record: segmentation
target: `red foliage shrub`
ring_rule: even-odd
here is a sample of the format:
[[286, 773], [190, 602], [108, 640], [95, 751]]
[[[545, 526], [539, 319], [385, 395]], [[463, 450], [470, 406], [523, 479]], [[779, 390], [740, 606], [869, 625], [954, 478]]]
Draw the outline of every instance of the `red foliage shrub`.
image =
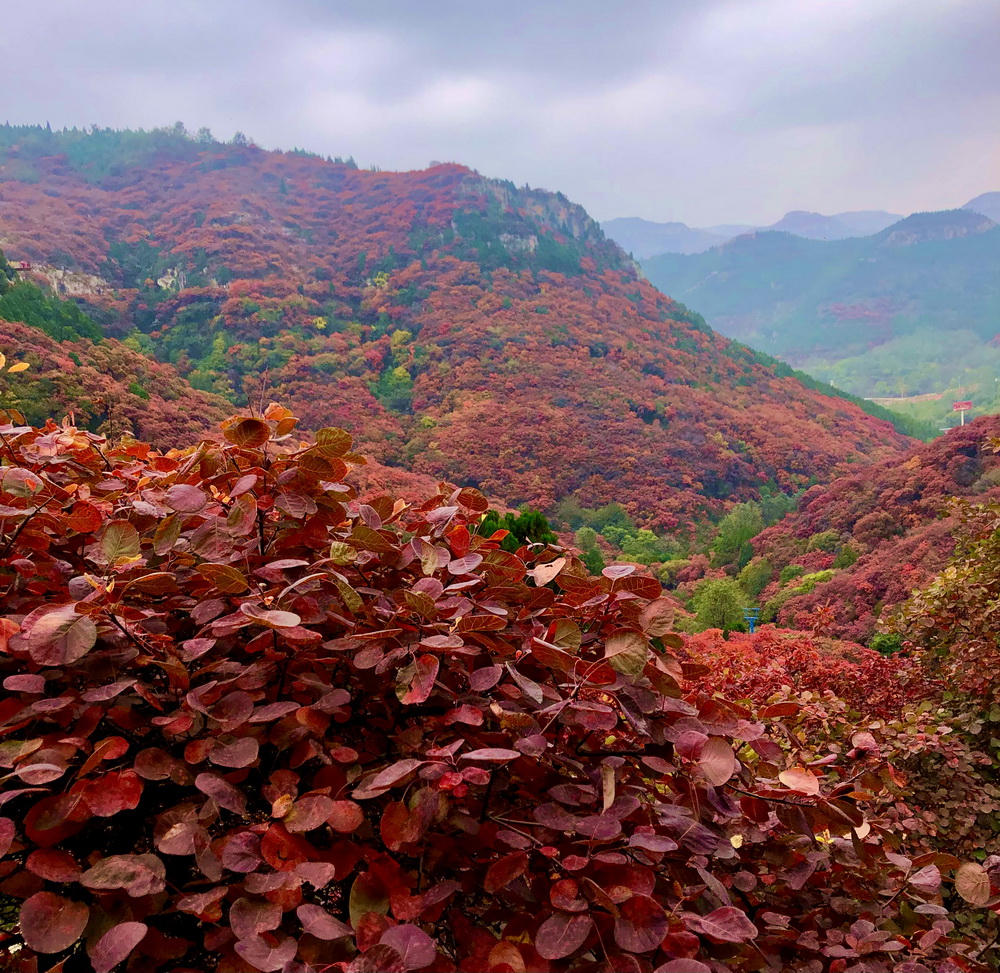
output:
[[[231, 420], [223, 442], [163, 454], [129, 441], [116, 447], [70, 426], [2, 426], [0, 581], [5, 591], [0, 660], [5, 695], [0, 703], [0, 894], [17, 903], [18, 923], [0, 935], [7, 969], [171, 970], [510, 971], [853, 969], [913, 971], [976, 969], [942, 908], [940, 857], [912, 858], [859, 807], [859, 788], [882, 790], [877, 774], [854, 777], [855, 756], [832, 751], [806, 764], [782, 750], [781, 710], [748, 708], [688, 686], [658, 582], [617, 566], [594, 579], [560, 550], [523, 548], [514, 556], [474, 530], [487, 503], [475, 490], [456, 490], [413, 506], [383, 496], [361, 504], [342, 481], [355, 458], [341, 429], [321, 430], [312, 444], [294, 439], [292, 416], [272, 406], [265, 417]], [[990, 874], [979, 866], [958, 876], [965, 893], [990, 896]]]
[[[856, 764], [856, 772], [879, 773], [887, 787], [868, 814], [878, 817], [884, 827], [919, 843], [929, 852], [950, 854], [1000, 853], [1000, 844], [990, 837], [1000, 809], [1000, 797], [988, 740], [992, 715], [981, 666], [947, 663], [943, 673], [935, 670], [933, 653], [904, 651], [887, 658], [857, 644], [764, 626], [753, 635], [733, 633], [726, 640], [718, 629], [684, 637], [688, 657], [705, 667], [698, 679], [700, 686], [731, 698], [747, 699], [782, 713], [788, 740], [803, 762], [822, 760], [829, 749], [856, 753], [859, 739], [867, 739], [865, 758]], [[944, 622], [942, 609], [930, 610], [928, 596], [916, 596], [909, 618], [923, 631], [926, 618]], [[970, 603], [943, 599], [948, 612], [962, 613]], [[970, 695], [955, 695], [955, 686], [963, 686]]]
[[763, 702], [783, 694], [808, 692], [818, 695], [827, 694], [845, 703], [850, 710], [866, 719], [891, 719], [899, 717], [904, 707], [913, 701], [940, 695], [941, 685], [930, 679], [919, 662], [905, 655], [888, 658], [857, 644], [764, 625], [753, 634], [731, 632], [726, 640], [718, 629], [684, 636], [685, 649], [691, 660], [702, 664], [709, 670], [698, 680], [704, 687], [732, 698]]

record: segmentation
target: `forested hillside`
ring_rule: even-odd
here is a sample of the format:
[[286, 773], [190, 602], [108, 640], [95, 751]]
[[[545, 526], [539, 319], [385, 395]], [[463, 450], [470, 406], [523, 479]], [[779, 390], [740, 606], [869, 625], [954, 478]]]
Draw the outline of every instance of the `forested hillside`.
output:
[[850, 402], [807, 388], [760, 357], [714, 333], [695, 315], [654, 289], [582, 209], [561, 196], [488, 180], [456, 164], [410, 173], [382, 173], [301, 152], [264, 152], [241, 138], [225, 145], [182, 132], [63, 132], [0, 126], [0, 244], [12, 259], [33, 261], [29, 278], [82, 305], [106, 334], [175, 367], [194, 387], [238, 404], [278, 399], [293, 408], [308, 428], [334, 423], [348, 427], [377, 459], [479, 487], [505, 502], [549, 508], [568, 498], [590, 510], [617, 500], [640, 525], [682, 530], [733, 500], [752, 498], [763, 488], [793, 491], [860, 463], [900, 453], [909, 440]]
[[954, 552], [959, 520], [952, 498], [979, 499], [996, 496], [1000, 484], [1000, 461], [988, 445], [990, 438], [1000, 436], [1000, 417], [985, 416], [912, 452], [904, 461], [885, 461], [805, 492], [795, 512], [752, 539], [753, 558], [744, 577], [757, 577], [764, 619], [811, 627], [819, 607], [824, 608], [824, 625], [846, 638], [868, 642], [880, 620], [940, 571]]

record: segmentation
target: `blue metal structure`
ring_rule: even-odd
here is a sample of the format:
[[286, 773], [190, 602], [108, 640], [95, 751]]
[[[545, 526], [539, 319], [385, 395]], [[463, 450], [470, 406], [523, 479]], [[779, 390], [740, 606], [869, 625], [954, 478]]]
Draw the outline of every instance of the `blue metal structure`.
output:
[[753, 634], [755, 630], [755, 626], [760, 614], [760, 608], [748, 608], [744, 610], [743, 617], [747, 623], [749, 628], [749, 632]]

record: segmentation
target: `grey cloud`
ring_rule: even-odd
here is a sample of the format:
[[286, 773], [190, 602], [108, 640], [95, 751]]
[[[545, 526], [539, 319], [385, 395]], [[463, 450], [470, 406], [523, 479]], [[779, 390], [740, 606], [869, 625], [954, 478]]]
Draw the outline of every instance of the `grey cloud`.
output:
[[390, 168], [418, 168], [433, 159], [461, 161], [488, 174], [561, 190], [601, 218], [633, 214], [705, 225], [717, 222], [770, 222], [791, 208], [909, 210], [957, 205], [982, 191], [1000, 188], [1000, 60], [993, 55], [1000, 35], [1000, 9], [994, 0], [636, 0], [621, 5], [601, 0], [510, 0], [503, 4], [465, 0], [157, 0], [81, 3], [76, 0], [36, 0], [4, 9], [0, 40], [7, 98], [0, 115], [13, 122], [150, 127], [183, 119], [191, 129], [206, 124], [224, 138], [241, 129], [266, 146], [304, 147]]

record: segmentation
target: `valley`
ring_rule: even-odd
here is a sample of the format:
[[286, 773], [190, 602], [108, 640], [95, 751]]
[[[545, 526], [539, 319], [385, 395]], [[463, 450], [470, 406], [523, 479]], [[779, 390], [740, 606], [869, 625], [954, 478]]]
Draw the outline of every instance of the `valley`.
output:
[[900, 403], [901, 411], [938, 429], [949, 424], [950, 401], [964, 398], [962, 387], [972, 392], [975, 415], [994, 413], [1000, 406], [996, 383], [1000, 359], [995, 343], [1000, 312], [1000, 233], [989, 213], [996, 215], [996, 193], [986, 193], [954, 211], [914, 214], [904, 219], [882, 214], [863, 231], [846, 229], [842, 219], [795, 213], [771, 226], [719, 241], [701, 252], [647, 254], [640, 263], [654, 285], [699, 309], [713, 328], [773, 355], [841, 389], [872, 399], [907, 398], [918, 395], [942, 395], [943, 405]]

